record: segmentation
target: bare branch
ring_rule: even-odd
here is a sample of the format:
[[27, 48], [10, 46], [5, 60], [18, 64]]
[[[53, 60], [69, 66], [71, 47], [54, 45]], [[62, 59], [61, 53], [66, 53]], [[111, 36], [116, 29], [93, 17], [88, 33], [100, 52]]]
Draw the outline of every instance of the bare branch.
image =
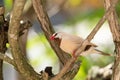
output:
[[12, 13], [11, 14], [9, 27], [8, 34], [9, 43], [11, 48], [13, 58], [16, 65], [16, 67], [20, 73], [25, 79], [30, 80], [40, 80], [39, 75], [40, 74], [37, 74], [31, 66], [27, 63], [27, 59], [24, 57], [20, 48], [19, 44], [18, 40], [19, 42], [19, 36], [20, 22], [22, 16], [23, 10], [26, 0], [15, 0], [15, 1]]
[[41, 27], [48, 41], [53, 49], [56, 53], [63, 67], [64, 63], [65, 65], [67, 61], [70, 57], [69, 58], [68, 54], [64, 54], [66, 53], [64, 52], [60, 49], [57, 41], [52, 41], [50, 40], [50, 36], [55, 32], [51, 24], [48, 16], [46, 11], [43, 9], [45, 9], [42, 3], [42, 0], [32, 0], [33, 4], [33, 6], [37, 15], [40, 22], [42, 26]]
[[[5, 21], [4, 16], [5, 10], [3, 6], [0, 6], [0, 52], [2, 52], [4, 54], [7, 49], [6, 46], [7, 41], [8, 43], [8, 38], [7, 34], [8, 30], [8, 23], [9, 22]], [[3, 60], [0, 60], [0, 76], [1, 80], [3, 80]]]
[[64, 80], [69, 80], [73, 79], [78, 72], [79, 69], [81, 64], [81, 61], [78, 61], [75, 63], [71, 65], [74, 65], [71, 69], [66, 72], [68, 73], [64, 73], [66, 74], [61, 78]]
[[76, 60], [77, 59], [73, 58], [68, 61], [70, 62], [67, 62], [65, 66], [63, 68], [52, 80], [58, 80], [64, 76], [62, 75], [65, 75], [67, 71], [68, 71], [73, 67], [74, 63]]
[[[109, 24], [110, 29], [112, 33], [113, 38], [115, 46], [115, 50], [117, 57], [116, 55], [114, 65], [113, 69], [113, 73], [112, 80], [120, 80], [120, 26], [119, 25], [117, 13], [116, 14], [115, 7], [114, 9], [107, 19]], [[113, 6], [113, 3], [117, 3], [118, 0], [104, 0], [105, 4], [105, 7], [107, 11], [108, 9], [112, 4]]]
[[93, 38], [97, 32], [101, 27], [106, 20], [109, 16], [112, 11], [113, 11], [116, 4], [117, 3], [113, 3], [113, 5], [111, 5], [104, 15], [100, 20], [92, 31], [88, 36], [86, 39], [87, 40], [84, 40], [82, 44], [81, 43], [80, 48], [77, 49], [80, 49], [76, 51], [77, 56], [79, 56], [79, 55], [85, 48], [87, 44], [86, 45], [86, 41], [89, 41], [90, 42]]
[[[97, 24], [93, 30], [88, 36], [86, 39], [87, 40], [84, 40], [82, 44], [80, 46], [79, 50], [77, 50], [76, 55], [77, 53], [77, 57], [81, 54], [82, 50], [83, 52], [87, 44], [87, 41], [91, 41], [97, 32], [103, 24], [109, 15], [113, 10], [114, 5], [115, 7], [115, 2], [107, 11]], [[58, 75], [54, 78], [53, 79], [53, 80], [57, 80], [61, 78], [71, 67], [72, 65], [76, 60], [73, 58], [72, 57], [69, 61], [68, 63], [67, 61], [67, 63], [63, 69], [61, 70], [59, 74], [56, 74]]]
[[[68, 0], [60, 0], [59, 3], [60, 4], [56, 4], [51, 7], [47, 6], [48, 15], [51, 17], [55, 15], [57, 13], [62, 9], [63, 9], [64, 5]], [[49, 5], [52, 0], [49, 1], [49, 0], [47, 2]], [[46, 5], [47, 5], [47, 4], [46, 3]]]
[[19, 42], [20, 48], [24, 56], [26, 57], [27, 53], [26, 52], [26, 46], [28, 33], [29, 30], [32, 25], [31, 22], [27, 21], [25, 21], [21, 20], [21, 22], [19, 32]]
[[13, 59], [12, 59], [3, 53], [0, 53], [0, 59], [6, 62], [7, 62], [15, 67], [16, 66]]
[[[44, 32], [45, 35], [47, 39], [51, 45], [51, 46], [56, 53], [60, 60], [63, 65], [64, 65], [65, 63], [66, 65], [66, 67], [63, 68], [61, 72], [55, 77], [55, 80], [57, 80], [62, 77], [61, 75], [62, 75], [66, 74], [63, 72], [66, 72], [68, 70], [69, 73], [70, 67], [71, 65], [71, 68], [76, 65], [75, 64], [75, 63], [73, 62], [75, 62], [75, 59], [73, 59], [69, 60], [70, 63], [68, 63], [66, 64], [66, 62], [67, 60], [68, 62], [69, 56], [65, 56], [68, 55], [62, 51], [61, 50], [59, 47], [58, 43], [51, 41], [49, 37], [54, 33], [54, 31], [49, 19], [47, 14], [45, 10], [44, 9], [42, 2], [42, 0], [32, 0], [33, 4], [33, 6], [37, 15], [40, 22], [42, 26], [41, 27]], [[75, 70], [75, 68], [74, 69], [74, 70], [77, 74], [78, 69], [78, 65]], [[69, 76], [71, 75], [73, 74], [69, 74]], [[74, 64], [71, 64], [72, 63], [74, 63]], [[58, 75], [60, 74], [60, 76]], [[75, 76], [74, 74], [73, 76]]]
[[115, 6], [117, 2], [117, 0], [114, 0], [114, 2], [108, 9], [102, 18], [98, 23], [93, 30], [89, 35], [87, 38], [89, 42], [90, 41], [92, 40], [94, 36], [103, 24], [107, 18], [108, 18], [110, 14], [114, 9]]

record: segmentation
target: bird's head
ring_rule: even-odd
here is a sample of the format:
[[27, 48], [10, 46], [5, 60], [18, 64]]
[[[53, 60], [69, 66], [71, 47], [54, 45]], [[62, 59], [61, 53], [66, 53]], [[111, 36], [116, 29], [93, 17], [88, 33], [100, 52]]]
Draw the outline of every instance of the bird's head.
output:
[[60, 39], [62, 38], [62, 34], [59, 32], [57, 32], [53, 34], [50, 38], [51, 40]]

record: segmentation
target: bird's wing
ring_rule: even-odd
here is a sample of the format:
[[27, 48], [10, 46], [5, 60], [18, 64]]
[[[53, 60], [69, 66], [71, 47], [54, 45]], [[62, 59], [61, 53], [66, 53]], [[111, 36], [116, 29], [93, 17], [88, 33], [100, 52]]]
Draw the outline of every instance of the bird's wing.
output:
[[[75, 43], [76, 44], [81, 44], [84, 40], [84, 39], [78, 36], [72, 35], [67, 36], [71, 39], [71, 41]], [[88, 46], [89, 45], [96, 47], [98, 46], [92, 43], [88, 42]]]

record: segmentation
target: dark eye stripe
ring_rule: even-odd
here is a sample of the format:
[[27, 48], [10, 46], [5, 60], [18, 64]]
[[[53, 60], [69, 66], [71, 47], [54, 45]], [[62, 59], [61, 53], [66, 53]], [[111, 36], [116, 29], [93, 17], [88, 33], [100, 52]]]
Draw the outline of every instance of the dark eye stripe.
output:
[[58, 34], [56, 33], [53, 35], [56, 36]]

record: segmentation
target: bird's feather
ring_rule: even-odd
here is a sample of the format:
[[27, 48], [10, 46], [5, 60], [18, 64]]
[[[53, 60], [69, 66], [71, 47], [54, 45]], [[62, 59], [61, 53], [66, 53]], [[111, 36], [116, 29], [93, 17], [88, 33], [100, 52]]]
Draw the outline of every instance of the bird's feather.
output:
[[74, 58], [76, 54], [80, 55], [83, 55], [83, 56], [88, 54], [97, 53], [104, 55], [105, 55], [109, 56], [110, 54], [105, 53], [99, 50], [97, 50], [94, 48], [98, 46], [94, 44], [89, 42], [89, 41], [86, 42], [87, 44], [84, 50], [81, 54], [80, 53], [79, 51], [82, 51], [80, 50], [81, 48], [80, 47], [84, 40], [84, 39], [78, 36], [73, 35], [63, 32], [59, 32], [52, 35], [57, 41], [57, 38], [60, 42], [60, 48], [64, 51], [70, 54], [72, 54], [72, 55]]
[[[84, 39], [78, 36], [72, 35], [65, 33], [61, 32], [63, 33], [60, 33], [62, 37], [60, 47], [61, 49], [68, 53], [72, 53], [79, 48], [81, 44], [84, 40]], [[90, 46], [96, 47], [96, 45], [92, 43], [88, 42], [88, 45], [92, 45]]]

